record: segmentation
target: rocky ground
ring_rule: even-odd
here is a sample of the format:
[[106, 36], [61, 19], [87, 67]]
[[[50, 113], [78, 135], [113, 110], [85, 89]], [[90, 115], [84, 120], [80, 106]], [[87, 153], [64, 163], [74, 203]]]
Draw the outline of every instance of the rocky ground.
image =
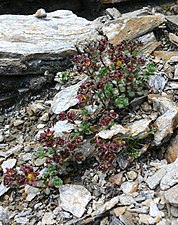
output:
[[[50, 224], [81, 225], [87, 224], [96, 225], [143, 225], [147, 224], [166, 225], [178, 225], [178, 219], [178, 150], [178, 135], [177, 131], [178, 111], [177, 105], [178, 93], [178, 54], [177, 50], [178, 42], [178, 24], [177, 17], [168, 17], [163, 21], [159, 14], [157, 25], [147, 33], [145, 47], [142, 51], [149, 62], [153, 62], [157, 68], [154, 76], [150, 77], [150, 85], [155, 92], [142, 100], [138, 99], [131, 104], [133, 108], [125, 120], [130, 128], [138, 135], [149, 132], [149, 125], [154, 124], [157, 128], [149, 150], [145, 144], [141, 158], [134, 161], [120, 157], [118, 159], [118, 166], [115, 171], [104, 173], [97, 169], [97, 161], [92, 158], [80, 165], [74, 165], [70, 172], [63, 177], [64, 183], [60, 188], [49, 195], [42, 194], [35, 188], [28, 185], [19, 189], [8, 189], [1, 181], [0, 190], [0, 224], [29, 224], [46, 225]], [[84, 77], [69, 78], [67, 82], [62, 82], [58, 74], [55, 78], [56, 86], [46, 88], [43, 92], [29, 98], [28, 102], [23, 101], [17, 105], [3, 111], [0, 118], [0, 158], [2, 179], [6, 168], [19, 167], [26, 162], [30, 163], [35, 167], [43, 165], [45, 161], [37, 159], [34, 154], [41, 146], [37, 140], [41, 132], [48, 128], [59, 129], [57, 125], [57, 115], [63, 106], [62, 100], [68, 92], [67, 87], [73, 87]], [[120, 40], [122, 36], [113, 37], [110, 28], [112, 21], [107, 17], [117, 18], [120, 13], [116, 10], [108, 10], [106, 16], [96, 19], [107, 25], [103, 30], [113, 43]], [[133, 34], [127, 31], [131, 38], [135, 38], [134, 34], [140, 31], [135, 29]], [[87, 151], [91, 150], [92, 146], [87, 146]], [[62, 94], [55, 95], [62, 90]], [[107, 130], [103, 135], [108, 135]], [[146, 38], [142, 36], [142, 42]], [[119, 33], [117, 26], [115, 30]], [[144, 23], [144, 16], [141, 21]], [[70, 103], [71, 96], [68, 96]], [[154, 9], [150, 10], [154, 13]]]

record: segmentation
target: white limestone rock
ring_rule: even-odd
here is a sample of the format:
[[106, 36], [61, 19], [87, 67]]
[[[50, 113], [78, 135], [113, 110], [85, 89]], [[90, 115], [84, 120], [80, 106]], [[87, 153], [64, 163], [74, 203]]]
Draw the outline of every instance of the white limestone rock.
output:
[[65, 185], [61, 185], [59, 189], [60, 195], [60, 206], [65, 210], [69, 212], [75, 216], [79, 218], [84, 214], [87, 205], [91, 199], [91, 193], [84, 187], [80, 185], [76, 185], [69, 184]]

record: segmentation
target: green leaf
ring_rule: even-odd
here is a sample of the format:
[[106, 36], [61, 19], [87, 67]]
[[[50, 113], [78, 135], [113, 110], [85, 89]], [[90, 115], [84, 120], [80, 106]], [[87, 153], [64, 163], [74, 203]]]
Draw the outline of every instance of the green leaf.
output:
[[116, 107], [117, 106], [119, 108], [124, 108], [128, 106], [129, 104], [128, 98], [122, 96], [118, 98], [115, 100]]
[[50, 189], [49, 188], [45, 188], [44, 191], [45, 194], [48, 195], [50, 194]]
[[155, 66], [153, 66], [155, 65], [151, 63], [147, 65], [146, 69], [146, 73], [149, 74], [153, 74], [156, 70]]
[[36, 152], [36, 156], [40, 158], [44, 158], [46, 155], [46, 154], [44, 150], [40, 150]]
[[84, 115], [88, 115], [89, 114], [88, 109], [84, 108], [81, 109], [81, 114]]
[[100, 71], [99, 72], [99, 77], [102, 77], [108, 73], [108, 69], [105, 67], [101, 67]]
[[48, 154], [52, 155], [53, 153], [54, 155], [54, 150], [52, 149], [48, 149]]
[[133, 91], [129, 91], [128, 95], [130, 96], [128, 97], [135, 97], [135, 92]]
[[52, 180], [53, 185], [57, 188], [59, 188], [63, 183], [63, 182], [60, 178], [56, 177]]

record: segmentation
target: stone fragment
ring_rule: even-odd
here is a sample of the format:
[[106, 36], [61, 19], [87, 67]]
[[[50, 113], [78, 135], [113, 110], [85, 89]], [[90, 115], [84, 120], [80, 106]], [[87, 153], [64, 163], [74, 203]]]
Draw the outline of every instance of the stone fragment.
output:
[[127, 1], [129, 0], [101, 0], [100, 2], [103, 4], [113, 4]]
[[44, 110], [44, 106], [40, 103], [34, 103], [30, 105], [27, 107], [27, 112], [31, 117], [31, 115], [39, 113]]
[[151, 201], [150, 206], [150, 211], [149, 212], [150, 216], [155, 218], [156, 217], [160, 217], [160, 218], [164, 216], [164, 214], [160, 211], [159, 210], [156, 203], [153, 201]]
[[177, 123], [178, 111], [168, 111], [165, 113], [156, 120], [155, 124], [157, 128], [157, 130], [155, 134], [154, 135], [154, 139], [153, 143], [157, 146], [161, 145], [162, 143], [168, 141], [172, 135]]
[[177, 207], [178, 207], [178, 184], [174, 186], [169, 189], [170, 190], [165, 191], [165, 197], [168, 202], [173, 205]]
[[166, 19], [166, 23], [170, 30], [174, 32], [177, 32], [178, 30], [178, 17], [175, 15], [171, 15], [173, 16], [167, 16]]
[[159, 219], [155, 218], [152, 217], [146, 214], [139, 214], [139, 224], [144, 224], [148, 225], [157, 223], [158, 221], [159, 223]]
[[123, 192], [123, 193], [128, 194], [130, 194], [136, 192], [138, 188], [138, 182], [136, 181], [132, 182], [134, 181], [128, 181], [124, 182], [121, 186], [122, 187], [120, 187]]
[[136, 202], [135, 200], [132, 196], [124, 194], [119, 197], [119, 198], [121, 205], [125, 206], [129, 206], [129, 205], [137, 203]]
[[24, 225], [29, 223], [29, 219], [26, 217], [18, 217], [13, 220], [15, 220], [17, 224], [24, 224]]
[[132, 213], [128, 211], [127, 211], [119, 217], [120, 221], [125, 225], [135, 225], [134, 221], [134, 217], [133, 213]]
[[7, 223], [9, 216], [8, 213], [9, 215], [7, 208], [5, 208], [1, 206], [0, 207], [0, 221], [6, 221]]
[[98, 206], [97, 210], [92, 213], [92, 216], [95, 216], [103, 213], [108, 210], [112, 208], [117, 204], [118, 204], [120, 198], [121, 197], [117, 196], [115, 197], [103, 204], [99, 207]]
[[178, 135], [177, 135], [173, 138], [172, 138], [170, 143], [168, 147], [164, 156], [164, 158], [168, 161], [166, 162], [171, 163], [175, 161], [178, 157]]
[[1, 166], [2, 167], [4, 174], [6, 171], [6, 169], [9, 169], [14, 167], [17, 161], [16, 159], [9, 159], [5, 161], [4, 161]]
[[1, 196], [7, 192], [10, 188], [11, 187], [6, 187], [3, 182], [1, 182], [0, 187], [0, 196]]
[[14, 121], [13, 124], [15, 127], [16, 127], [23, 124], [24, 122], [24, 120], [18, 119]]
[[39, 120], [43, 122], [45, 122], [49, 121], [49, 113], [44, 113], [40, 118]]
[[163, 91], [164, 88], [167, 82], [164, 77], [157, 75], [155, 76], [151, 76], [149, 80], [149, 84], [151, 88], [152, 87], [158, 91]]
[[35, 13], [34, 16], [38, 18], [44, 18], [48, 15], [47, 14], [45, 10], [41, 8], [42, 9], [38, 9]]
[[153, 15], [149, 16], [142, 16], [130, 18], [120, 18], [111, 22], [107, 22], [106, 25], [105, 23], [102, 29], [104, 34], [108, 37], [109, 41], [114, 44], [117, 44], [124, 40], [137, 38], [151, 31], [156, 27], [163, 23], [164, 21], [164, 16], [158, 15], [151, 16]]
[[58, 136], [64, 135], [63, 134], [64, 132], [68, 132], [68, 133], [72, 131], [75, 127], [74, 128], [74, 124], [68, 122], [68, 120], [63, 120], [65, 121], [58, 121], [54, 126], [53, 130], [55, 131], [55, 135]]
[[26, 201], [30, 202], [30, 201], [36, 197], [36, 196], [40, 191], [40, 189], [29, 185], [25, 185], [25, 193], [27, 194], [26, 199]]
[[104, 139], [111, 139], [113, 136], [118, 135], [124, 135], [128, 133], [128, 129], [123, 127], [123, 126], [119, 124], [117, 124], [113, 125], [110, 129], [111, 130], [103, 130], [99, 132], [96, 136], [98, 136]]
[[71, 213], [75, 216], [79, 218], [80, 217], [84, 214], [86, 205], [88, 204], [91, 199], [91, 193], [84, 187], [80, 185], [73, 185], [67, 184], [65, 185], [61, 185], [60, 189], [59, 187], [60, 197], [60, 206], [65, 210]]
[[121, 15], [121, 14], [116, 8], [112, 7], [114, 8], [107, 8], [106, 10], [106, 14], [110, 16], [112, 19], [116, 19], [122, 16]]
[[170, 33], [169, 34], [169, 40], [174, 44], [177, 46], [178, 46], [178, 36], [174, 35], [176, 34]]
[[169, 164], [166, 166], [167, 172], [162, 179], [160, 183], [160, 187], [162, 190], [166, 190], [173, 186], [174, 185], [178, 183], [178, 159], [177, 157], [176, 161], [172, 162], [174, 163]]
[[170, 57], [177, 56], [178, 56], [178, 51], [154, 51], [153, 55], [156, 57], [160, 58], [164, 60], [169, 60], [172, 58]]
[[117, 218], [118, 217], [121, 215], [124, 214], [127, 208], [128, 207], [118, 207], [113, 210], [113, 211]]
[[140, 54], [143, 55], [148, 56], [157, 48], [161, 45], [161, 41], [157, 41], [155, 37], [153, 32], [146, 34], [138, 38], [138, 41], [140, 41], [144, 44], [143, 45], [139, 51]]
[[135, 171], [131, 170], [132, 171], [127, 172], [127, 177], [131, 180], [135, 180], [136, 179], [138, 175]]
[[16, 153], [22, 149], [24, 147], [21, 145], [17, 145], [11, 148], [5, 152], [0, 151], [0, 156], [2, 156], [6, 158], [7, 158], [11, 155]]
[[42, 219], [42, 225], [49, 225], [57, 223], [56, 222], [55, 219], [54, 221], [55, 215], [51, 212], [45, 212]]
[[129, 130], [130, 130], [130, 132], [132, 135], [132, 137], [136, 138], [141, 136], [145, 134], [150, 130], [149, 126], [151, 122], [151, 120], [146, 118], [144, 119], [143, 119], [135, 121], [134, 122], [127, 125]]
[[170, 90], [178, 90], [178, 82], [172, 81], [174, 82], [171, 81], [169, 82], [168, 82], [166, 87], [165, 90], [165, 91]]
[[86, 79], [84, 79], [76, 84], [68, 87], [64, 89], [57, 94], [55, 96], [51, 105], [51, 107], [52, 111], [56, 114], [60, 114], [59, 113], [64, 111], [68, 109], [72, 106], [74, 106], [80, 101], [77, 98], [77, 93], [80, 86]]
[[178, 218], [178, 207], [172, 206], [171, 207], [171, 215], [176, 218]]
[[119, 173], [115, 175], [114, 175], [109, 178], [109, 182], [115, 185], [120, 186], [122, 184], [123, 178], [123, 173]]
[[166, 174], [167, 171], [165, 167], [162, 168], [153, 175], [149, 177], [148, 178], [146, 181], [146, 182], [151, 189], [155, 189], [159, 184], [161, 180]]
[[178, 80], [178, 64], [176, 65], [175, 66], [174, 79], [177, 80]]

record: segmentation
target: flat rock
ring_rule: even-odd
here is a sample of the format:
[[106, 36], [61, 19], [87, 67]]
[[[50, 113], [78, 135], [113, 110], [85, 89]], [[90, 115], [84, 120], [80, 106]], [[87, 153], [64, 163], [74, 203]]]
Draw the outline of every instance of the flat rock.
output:
[[7, 168], [9, 169], [14, 167], [16, 163], [17, 160], [15, 159], [9, 159], [5, 161], [4, 161], [1, 166], [3, 170], [4, 174], [5, 173]]
[[140, 54], [147, 56], [149, 55], [157, 48], [161, 45], [161, 41], [157, 41], [155, 37], [153, 32], [146, 34], [138, 38], [138, 40], [142, 42], [143, 44], [143, 45], [140, 50], [140, 52], [139, 50]]
[[11, 187], [7, 187], [2, 183], [4, 182], [1, 182], [0, 187], [0, 196], [1, 196], [7, 192], [10, 188]]
[[170, 33], [169, 34], [169, 40], [174, 44], [177, 46], [178, 46], [178, 36], [174, 35], [176, 34]]
[[163, 23], [165, 19], [164, 20], [164, 16], [160, 15], [150, 15], [148, 16], [138, 16], [130, 18], [119, 18], [110, 22], [107, 22], [103, 27], [103, 32], [108, 38], [111, 43], [116, 44], [120, 43], [122, 40], [133, 39], [141, 36], [149, 32], [150, 32], [156, 27]]
[[79, 218], [83, 215], [86, 209], [86, 205], [88, 204], [91, 199], [91, 193], [84, 187], [80, 185], [72, 185], [66, 184], [68, 185], [61, 185], [60, 189], [59, 187], [60, 197], [60, 206], [65, 210], [71, 213], [75, 216]]
[[60, 71], [65, 61], [65, 57], [70, 56], [76, 53], [75, 45], [77, 41], [91, 40], [97, 37], [97, 32], [95, 29], [95, 24], [83, 18], [78, 17], [69, 10], [59, 10], [47, 14], [47, 18], [43, 19], [36, 18], [34, 15], [0, 15], [1, 30], [0, 35], [0, 53], [1, 57], [0, 62], [0, 75], [8, 75], [31, 74], [42, 74], [47, 70], [50, 72]]
[[167, 201], [171, 204], [175, 206], [178, 206], [178, 184], [176, 185], [165, 192], [165, 197]]
[[156, 57], [160, 58], [164, 60], [169, 60], [174, 56], [178, 56], [178, 51], [154, 51], [153, 55]]
[[166, 174], [167, 171], [166, 168], [162, 167], [164, 168], [162, 168], [153, 175], [149, 177], [148, 178], [146, 181], [146, 182], [151, 189], [155, 189], [159, 184], [161, 180]]
[[61, 136], [63, 133], [64, 132], [68, 132], [68, 133], [72, 131], [74, 128], [74, 124], [70, 123], [68, 123], [68, 120], [63, 120], [65, 121], [59, 121], [55, 124], [53, 129], [54, 129], [56, 137], [57, 136]]
[[173, 185], [178, 184], [178, 159], [175, 159], [177, 160], [172, 163], [167, 165], [166, 168], [167, 172], [162, 179], [160, 183], [160, 188], [163, 190], [167, 190], [173, 186]]
[[85, 80], [85, 79], [76, 84], [68, 87], [64, 89], [57, 94], [55, 96], [52, 103], [51, 102], [51, 107], [52, 111], [56, 114], [60, 114], [59, 113], [64, 111], [68, 109], [72, 106], [74, 106], [80, 101], [77, 98], [77, 93], [80, 86]]
[[171, 15], [173, 16], [168, 16], [166, 17], [167, 25], [171, 31], [177, 32], [178, 30], [178, 19], [177, 15]]

